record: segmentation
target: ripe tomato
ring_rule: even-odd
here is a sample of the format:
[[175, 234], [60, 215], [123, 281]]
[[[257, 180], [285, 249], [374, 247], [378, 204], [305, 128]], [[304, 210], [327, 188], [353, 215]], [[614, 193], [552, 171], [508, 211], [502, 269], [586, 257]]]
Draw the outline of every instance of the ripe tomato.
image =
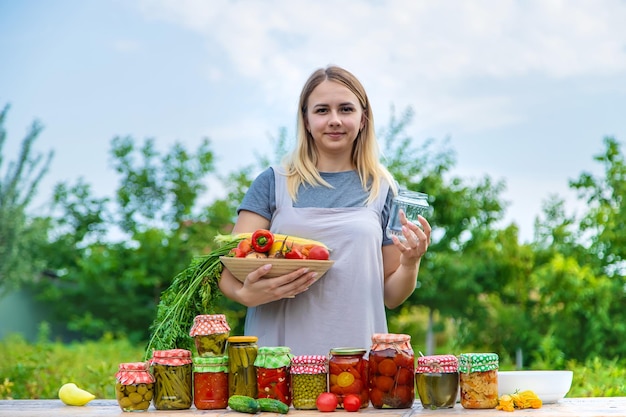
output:
[[334, 412], [338, 405], [338, 398], [335, 394], [328, 392], [324, 392], [319, 394], [316, 400], [316, 406], [319, 411], [324, 412]]
[[347, 394], [343, 399], [343, 406], [346, 411], [351, 412], [355, 412], [359, 410], [361, 406], [361, 402], [360, 397], [354, 394]]
[[329, 251], [325, 248], [317, 245], [312, 247], [309, 251], [308, 255], [308, 259], [319, 260], [328, 260], [329, 258]]

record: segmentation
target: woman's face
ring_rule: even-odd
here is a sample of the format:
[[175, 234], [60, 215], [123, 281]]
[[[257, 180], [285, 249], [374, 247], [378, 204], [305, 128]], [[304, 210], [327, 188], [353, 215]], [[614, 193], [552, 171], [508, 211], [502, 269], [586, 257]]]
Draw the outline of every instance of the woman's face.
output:
[[305, 121], [306, 127], [311, 134], [320, 153], [332, 153], [351, 152], [354, 141], [365, 124], [363, 111], [355, 94], [346, 87], [334, 81], [325, 80], [313, 90], [308, 99]]

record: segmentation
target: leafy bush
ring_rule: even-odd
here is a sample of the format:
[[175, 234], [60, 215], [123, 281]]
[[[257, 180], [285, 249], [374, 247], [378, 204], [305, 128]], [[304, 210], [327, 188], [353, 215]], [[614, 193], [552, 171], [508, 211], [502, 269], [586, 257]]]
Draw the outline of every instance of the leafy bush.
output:
[[119, 363], [143, 361], [144, 346], [132, 344], [125, 338], [116, 338], [108, 334], [98, 341], [76, 342], [68, 344], [47, 341], [47, 326], [43, 325], [40, 331], [39, 340], [35, 343], [29, 343], [20, 335], [10, 335], [0, 342], [0, 375], [4, 378], [0, 382], [0, 399], [49, 399], [58, 398], [58, 390], [64, 383], [73, 382], [80, 387], [93, 393], [98, 398], [115, 398], [114, 392], [115, 376]]

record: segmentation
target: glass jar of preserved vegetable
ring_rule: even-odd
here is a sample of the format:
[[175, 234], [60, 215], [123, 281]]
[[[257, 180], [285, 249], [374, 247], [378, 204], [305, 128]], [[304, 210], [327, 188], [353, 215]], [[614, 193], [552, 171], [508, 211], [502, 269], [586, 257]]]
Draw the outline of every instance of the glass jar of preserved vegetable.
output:
[[360, 397], [361, 401], [361, 408], [366, 408], [369, 404], [368, 371], [368, 361], [364, 356], [368, 349], [361, 348], [342, 347], [331, 349], [329, 359], [329, 391], [337, 395], [339, 402], [339, 407], [343, 408], [343, 399], [346, 394], [354, 394]]
[[258, 348], [258, 353], [254, 364], [256, 368], [257, 376], [257, 398], [270, 398], [278, 400], [289, 406], [291, 405], [291, 388], [290, 371], [291, 359], [290, 348], [282, 346], [276, 347], [267, 347], [263, 346]]
[[327, 383], [328, 369], [327, 357], [322, 355], [301, 355], [292, 357], [290, 370], [292, 393], [292, 400], [294, 408], [300, 410], [312, 410], [316, 409], [316, 400], [320, 393], [327, 392]]
[[417, 358], [416, 376], [415, 376], [417, 389], [421, 404], [426, 409], [454, 408], [458, 396], [459, 386], [458, 359], [453, 355], [434, 355], [432, 356], [421, 356]]
[[121, 363], [115, 376], [116, 378], [115, 392], [117, 401], [120, 407], [124, 412], [147, 411], [154, 394], [154, 378], [149, 371], [149, 364], [145, 362], [133, 362], [129, 363]]
[[498, 385], [497, 374], [499, 365], [498, 363], [499, 359], [497, 354], [493, 353], [468, 353], [459, 355], [459, 380], [461, 397], [460, 400], [462, 407], [469, 409], [484, 409], [495, 408], [498, 403]]
[[209, 357], [193, 357], [193, 382], [194, 394], [193, 398], [195, 407], [200, 410], [219, 409], [225, 409], [228, 405], [228, 356], [211, 356]]
[[155, 350], [151, 361], [153, 374], [155, 379], [154, 401], [154, 405], [157, 410], [176, 410], [189, 409], [192, 404], [192, 366], [191, 351], [184, 349], [173, 349], [169, 350]]
[[228, 340], [227, 348], [229, 361], [229, 396], [238, 395], [245, 395], [253, 398], [257, 398], [257, 377], [256, 368], [254, 365], [258, 352], [258, 337], [254, 336], [230, 336]]
[[229, 336], [230, 328], [227, 322], [224, 314], [215, 314], [211, 315], [197, 315], [194, 319], [194, 323], [190, 331], [190, 335], [194, 340], [196, 349], [199, 356], [220, 356], [225, 355], [226, 343]]
[[414, 379], [415, 361], [414, 353], [410, 343], [410, 336], [405, 334], [373, 334], [372, 343], [369, 354], [369, 378], [370, 400], [374, 408], [392, 408], [399, 409], [412, 407], [415, 399], [415, 383]]

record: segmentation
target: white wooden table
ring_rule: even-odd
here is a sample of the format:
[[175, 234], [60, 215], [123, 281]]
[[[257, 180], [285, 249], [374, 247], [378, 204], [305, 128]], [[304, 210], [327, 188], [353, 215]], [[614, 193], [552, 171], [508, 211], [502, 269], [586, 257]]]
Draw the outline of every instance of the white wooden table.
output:
[[[371, 407], [361, 409], [358, 413], [368, 415], [362, 417], [408, 417], [426, 415], [437, 417], [450, 416], [491, 417], [495, 416], [518, 417], [536, 416], [541, 417], [603, 417], [626, 416], [626, 397], [596, 397], [592, 398], [566, 398], [554, 404], [545, 404], [539, 409], [518, 410], [507, 412], [493, 409], [487, 410], [465, 410], [458, 402], [453, 409], [429, 410], [422, 408], [418, 399], [411, 409], [375, 409]], [[245, 417], [246, 414], [235, 412], [229, 409], [215, 410], [198, 410], [193, 407], [189, 410], [169, 411], [154, 409], [152, 405], [146, 413], [123, 413], [115, 400], [95, 400], [82, 407], [65, 406], [60, 400], [0, 400], [0, 416], [7, 417], [24, 417], [75, 416], [85, 417], [100, 416], [120, 416], [153, 415], [157, 417], [173, 417], [196, 416], [201, 415], [207, 417]], [[309, 411], [292, 409], [287, 414], [293, 417], [333, 417], [328, 413], [321, 413], [315, 410]], [[258, 417], [276, 417], [281, 416], [273, 413], [259, 413]], [[347, 411], [337, 410], [335, 414], [345, 415]], [[349, 413], [354, 417], [356, 413]]]

